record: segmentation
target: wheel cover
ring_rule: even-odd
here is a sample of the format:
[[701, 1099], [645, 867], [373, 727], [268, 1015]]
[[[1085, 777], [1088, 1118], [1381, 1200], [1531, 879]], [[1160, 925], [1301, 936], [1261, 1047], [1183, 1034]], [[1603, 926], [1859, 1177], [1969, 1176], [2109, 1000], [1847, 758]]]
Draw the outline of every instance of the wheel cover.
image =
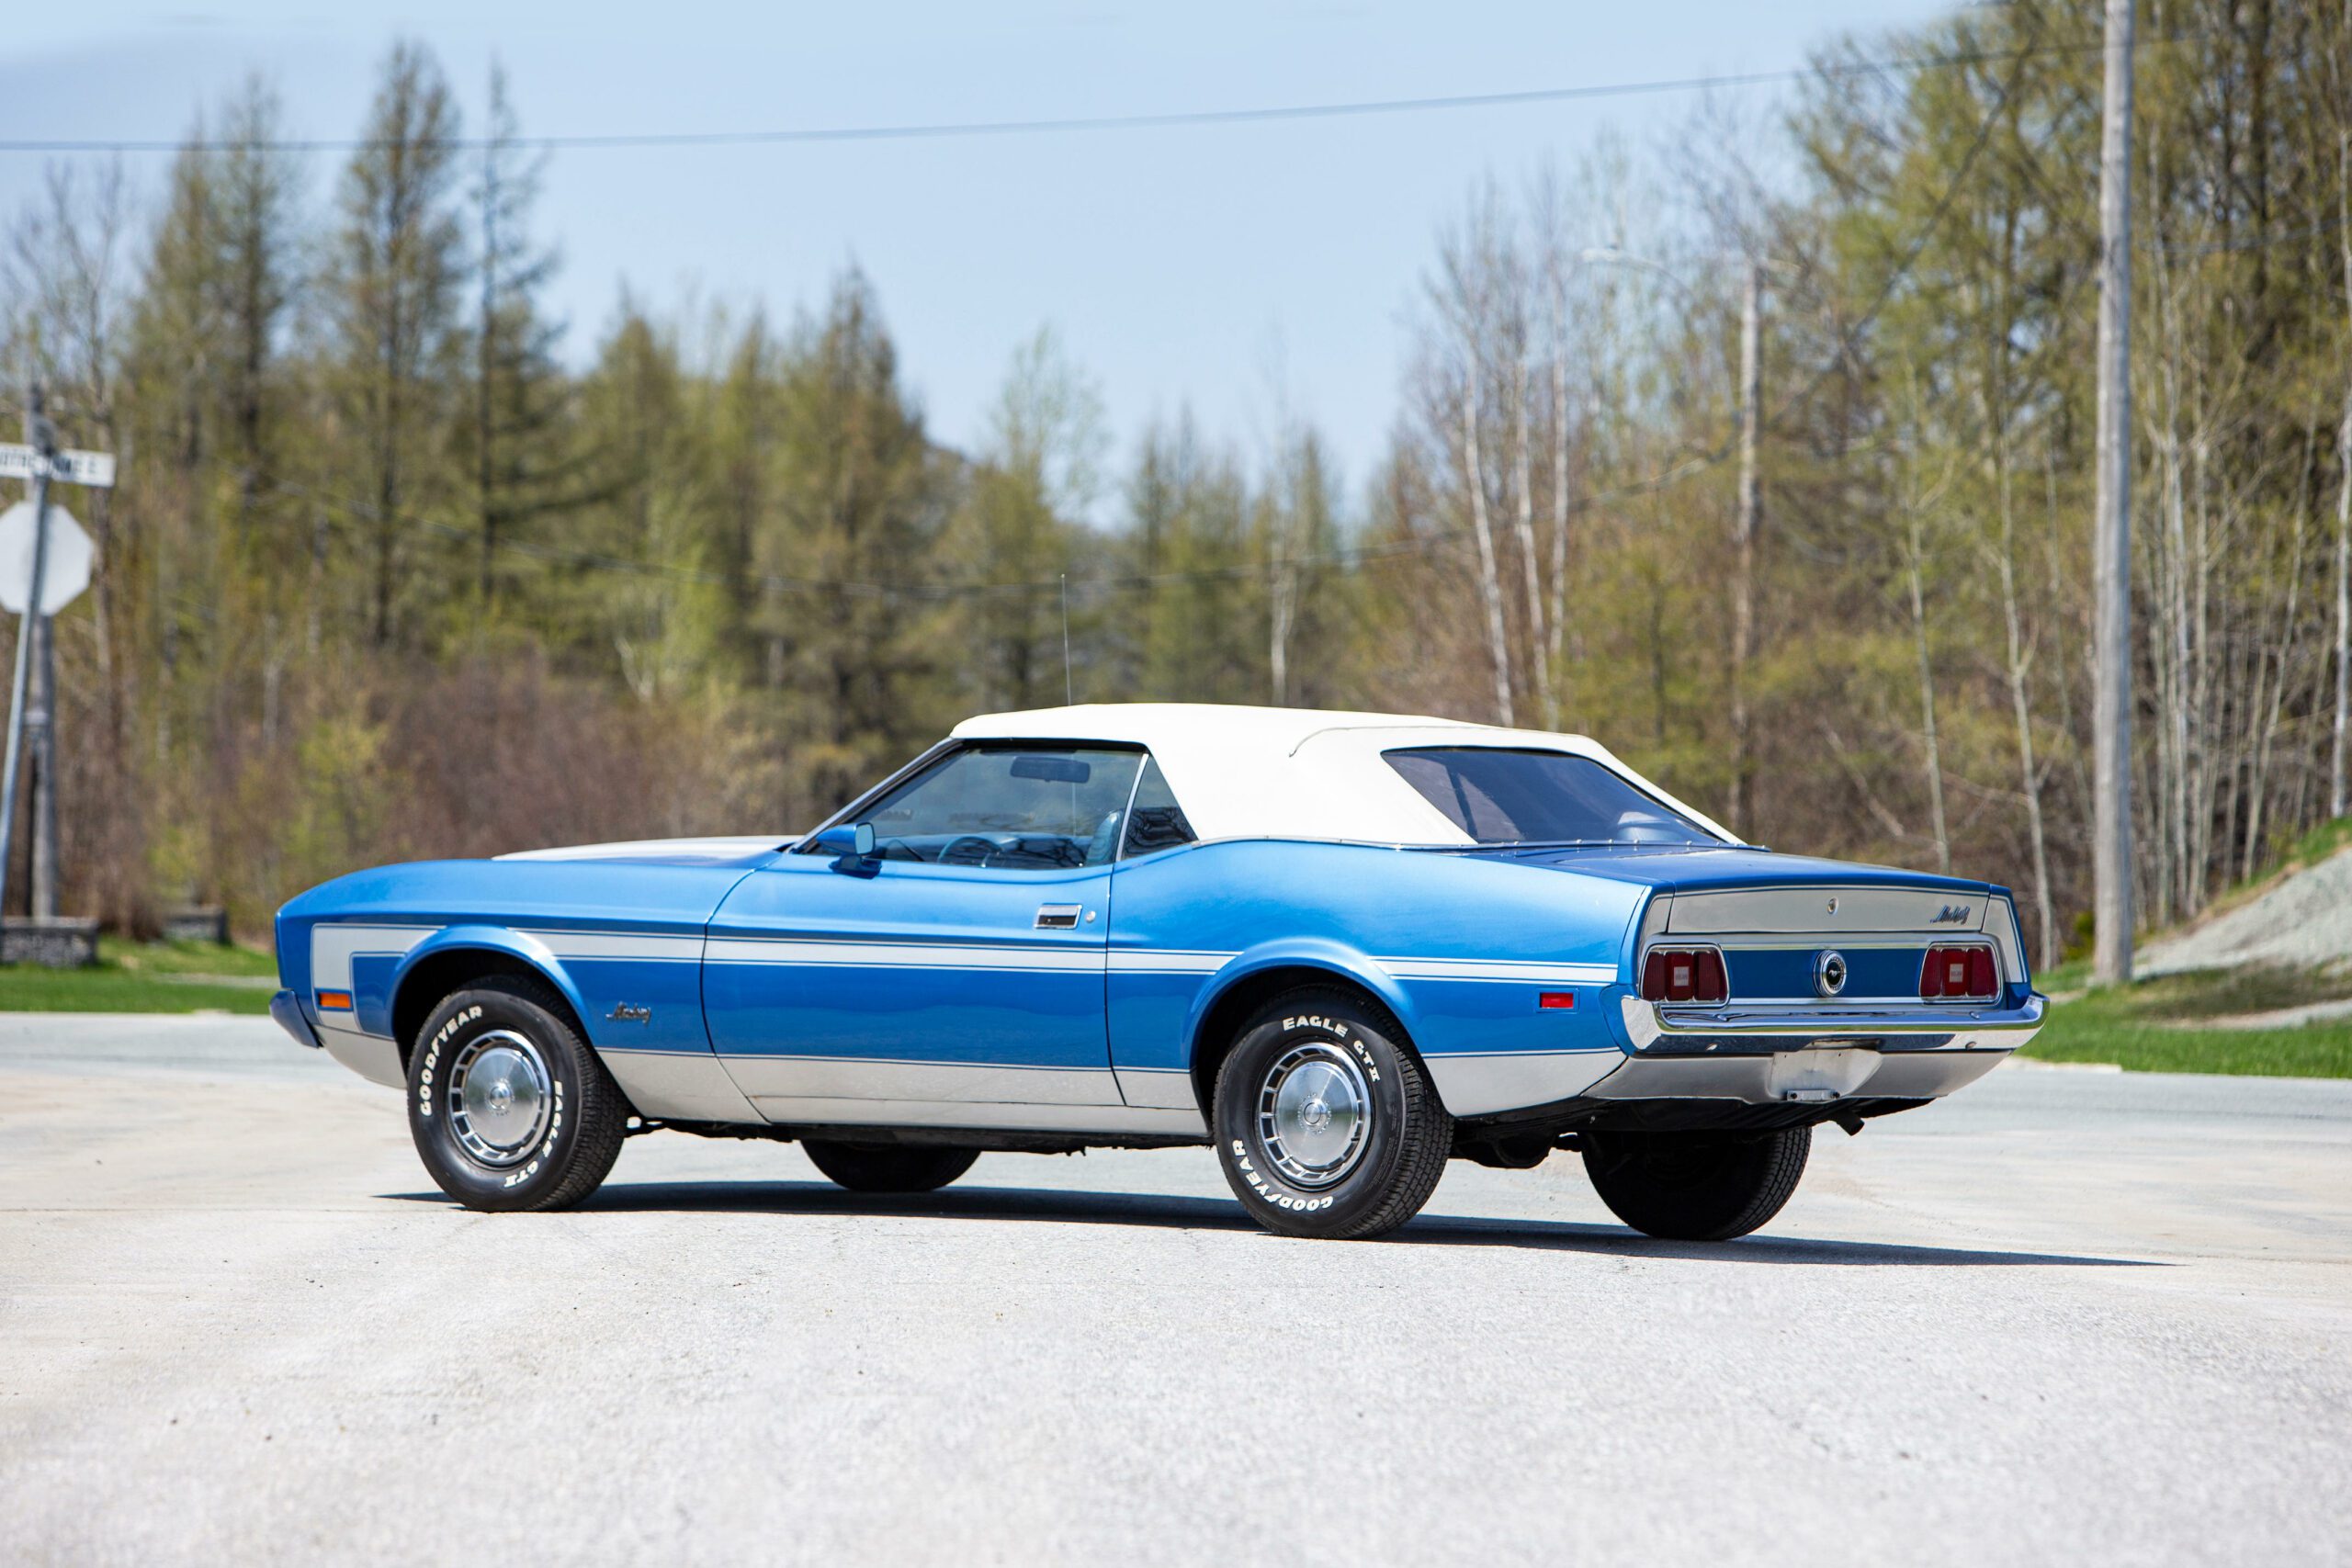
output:
[[1361, 1066], [1341, 1047], [1319, 1041], [1293, 1045], [1267, 1071], [1258, 1097], [1258, 1134], [1268, 1160], [1289, 1184], [1305, 1189], [1325, 1188], [1342, 1180], [1362, 1159], [1370, 1129], [1371, 1099]]
[[512, 1030], [494, 1029], [475, 1036], [460, 1046], [447, 1073], [445, 1100], [448, 1123], [468, 1156], [482, 1166], [500, 1169], [521, 1163], [539, 1145], [551, 1124], [554, 1110], [551, 1078], [538, 1045]]

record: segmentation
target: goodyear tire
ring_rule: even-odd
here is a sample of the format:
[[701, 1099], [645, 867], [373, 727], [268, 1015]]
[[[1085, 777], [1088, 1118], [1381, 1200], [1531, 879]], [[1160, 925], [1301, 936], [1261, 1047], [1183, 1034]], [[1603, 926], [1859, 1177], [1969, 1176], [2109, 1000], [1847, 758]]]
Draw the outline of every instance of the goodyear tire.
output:
[[1397, 1228], [1421, 1210], [1443, 1173], [1453, 1140], [1453, 1125], [1392, 1015], [1357, 992], [1315, 987], [1280, 996], [1250, 1021], [1219, 1069], [1212, 1104], [1217, 1152], [1230, 1186], [1253, 1219], [1280, 1234], [1337, 1239], [1369, 1239]]
[[928, 1192], [948, 1184], [966, 1173], [977, 1160], [978, 1150], [941, 1146], [866, 1144], [803, 1138], [802, 1148], [814, 1166], [831, 1181], [850, 1191], [884, 1194]]
[[1792, 1195], [1807, 1162], [1811, 1140], [1810, 1126], [1758, 1134], [1661, 1133], [1589, 1133], [1583, 1135], [1585, 1166], [1598, 1193], [1616, 1215], [1631, 1227], [1659, 1239], [1718, 1241], [1747, 1235], [1774, 1217]]
[[520, 976], [500, 976], [482, 978], [443, 1000], [424, 1024], [408, 1062], [408, 1108], [413, 1137], [424, 1167], [445, 1192], [469, 1208], [485, 1211], [545, 1211], [574, 1205], [598, 1188], [616, 1160], [630, 1111], [625, 1097], [594, 1053], [566, 1020], [560, 998], [545, 984]]

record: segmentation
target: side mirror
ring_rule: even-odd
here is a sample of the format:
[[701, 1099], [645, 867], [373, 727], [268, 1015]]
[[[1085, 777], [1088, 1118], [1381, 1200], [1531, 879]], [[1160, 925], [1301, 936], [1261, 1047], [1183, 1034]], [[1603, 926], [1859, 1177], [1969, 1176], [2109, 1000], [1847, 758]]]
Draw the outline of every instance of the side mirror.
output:
[[860, 822], [854, 826], [853, 842], [854, 855], [861, 860], [870, 860], [875, 857], [876, 847], [876, 838], [874, 827], [869, 822]]

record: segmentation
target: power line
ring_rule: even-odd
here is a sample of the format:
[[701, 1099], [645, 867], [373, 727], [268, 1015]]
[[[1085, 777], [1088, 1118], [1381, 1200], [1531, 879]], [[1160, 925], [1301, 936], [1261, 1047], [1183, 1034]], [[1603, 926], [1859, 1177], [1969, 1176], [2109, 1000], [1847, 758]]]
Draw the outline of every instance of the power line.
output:
[[[868, 142], [1175, 129], [1441, 112], [1749, 87], [2005, 62], [2049, 53], [2098, 54], [2104, 45], [2095, 40], [1816, 64], [1794, 69], [1557, 86], [1486, 93], [1123, 115], [717, 131], [581, 133], [509, 138], [458, 137], [408, 143], [473, 152], [497, 146], [548, 152], [560, 151]], [[352, 152], [380, 150], [392, 143], [365, 137], [253, 140], [92, 139], [0, 139], [0, 153], [139, 153], [246, 151], [297, 152]], [[2140, 46], [2149, 48], [2184, 40], [2150, 38]]]

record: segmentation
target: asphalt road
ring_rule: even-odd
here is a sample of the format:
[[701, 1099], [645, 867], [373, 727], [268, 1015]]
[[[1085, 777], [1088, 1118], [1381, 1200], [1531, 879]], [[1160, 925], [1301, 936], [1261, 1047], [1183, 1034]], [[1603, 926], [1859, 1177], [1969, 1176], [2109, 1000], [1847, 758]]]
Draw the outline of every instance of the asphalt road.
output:
[[795, 1148], [657, 1136], [634, 1142], [590, 1206], [560, 1216], [477, 1216], [451, 1208], [416, 1166], [395, 1098], [286, 1043], [265, 1021], [0, 1017], [0, 1562], [1152, 1563], [2352, 1562], [2352, 1083], [2146, 1077], [2008, 1066], [1950, 1102], [1819, 1142], [1804, 1186], [1765, 1234], [1721, 1247], [1653, 1244], [1612, 1224], [1568, 1156], [1523, 1174], [1453, 1166], [1422, 1219], [1384, 1244], [1282, 1241], [1244, 1225], [1205, 1151], [983, 1158], [963, 1184], [922, 1201], [859, 1200], [823, 1185]]

